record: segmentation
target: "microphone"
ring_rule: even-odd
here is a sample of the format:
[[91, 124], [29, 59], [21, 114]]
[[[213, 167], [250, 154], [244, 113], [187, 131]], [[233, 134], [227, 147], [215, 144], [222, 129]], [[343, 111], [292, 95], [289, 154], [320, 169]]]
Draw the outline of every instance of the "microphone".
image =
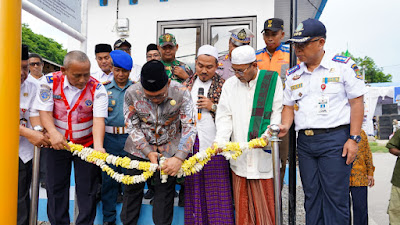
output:
[[[198, 95], [204, 95], [204, 88], [200, 87], [198, 90]], [[202, 110], [201, 108], [198, 108], [198, 120], [201, 120], [201, 116]]]

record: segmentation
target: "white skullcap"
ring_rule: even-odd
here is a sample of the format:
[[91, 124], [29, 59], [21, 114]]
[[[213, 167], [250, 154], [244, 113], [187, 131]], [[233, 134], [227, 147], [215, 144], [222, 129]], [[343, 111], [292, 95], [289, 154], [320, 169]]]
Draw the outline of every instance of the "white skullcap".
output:
[[248, 45], [243, 45], [245, 46], [240, 46], [234, 49], [231, 54], [231, 63], [234, 64], [240, 65], [243, 64], [248, 64], [256, 61], [256, 56], [255, 51], [252, 47]]
[[197, 58], [198, 57], [201, 55], [208, 55], [212, 56], [218, 60], [218, 52], [217, 48], [214, 47], [210, 45], [205, 45], [201, 46], [198, 50]]

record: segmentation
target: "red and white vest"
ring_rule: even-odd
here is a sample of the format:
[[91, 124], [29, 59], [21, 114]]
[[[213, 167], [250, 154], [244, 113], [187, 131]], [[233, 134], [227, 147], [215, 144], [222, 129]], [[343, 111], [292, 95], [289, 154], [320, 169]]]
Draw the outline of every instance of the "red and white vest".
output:
[[55, 72], [53, 75], [53, 93], [54, 105], [53, 112], [54, 122], [57, 129], [61, 134], [65, 135], [66, 139], [78, 144], [82, 144], [86, 147], [93, 144], [92, 128], [93, 124], [93, 107], [94, 95], [96, 88], [99, 83], [97, 80], [91, 77], [90, 78], [85, 88], [84, 88], [74, 106], [70, 107], [65, 96], [63, 88], [65, 76], [60, 72]]

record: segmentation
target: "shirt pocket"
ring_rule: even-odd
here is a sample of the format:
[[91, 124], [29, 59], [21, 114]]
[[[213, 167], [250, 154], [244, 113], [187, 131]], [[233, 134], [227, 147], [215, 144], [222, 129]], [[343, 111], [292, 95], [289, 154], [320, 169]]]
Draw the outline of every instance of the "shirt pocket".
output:
[[343, 79], [342, 77], [338, 76], [335, 76], [331, 77], [327, 77], [323, 79], [326, 79], [324, 83], [326, 84], [326, 88], [325, 88], [324, 92], [328, 94], [336, 94], [343, 91], [344, 90]]
[[262, 150], [260, 150], [258, 154], [258, 171], [261, 173], [267, 173], [271, 172], [272, 168], [272, 154], [266, 152]]

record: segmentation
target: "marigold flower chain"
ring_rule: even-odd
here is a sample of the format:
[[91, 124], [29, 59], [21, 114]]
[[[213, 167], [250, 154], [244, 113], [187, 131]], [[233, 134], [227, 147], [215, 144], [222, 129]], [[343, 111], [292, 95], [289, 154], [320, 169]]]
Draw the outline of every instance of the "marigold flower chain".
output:
[[[70, 150], [73, 154], [90, 163], [93, 163], [100, 167], [104, 172], [118, 182], [128, 185], [144, 182], [153, 175], [158, 168], [161, 168], [166, 158], [161, 156], [159, 164], [155, 164], [148, 162], [144, 162], [136, 160], [132, 160], [128, 157], [120, 157], [105, 153], [95, 151], [91, 148], [88, 148], [81, 145], [69, 142]], [[235, 160], [242, 154], [243, 150], [248, 149], [258, 148], [266, 146], [268, 142], [261, 138], [251, 140], [247, 143], [230, 142], [223, 144], [215, 144], [212, 148], [208, 148], [204, 151], [199, 152], [183, 162], [181, 168], [177, 174], [178, 178], [192, 175], [202, 170], [206, 164], [210, 161], [212, 156], [215, 156], [217, 148], [221, 148], [222, 150], [221, 154], [228, 160], [233, 159]], [[110, 164], [128, 169], [136, 169], [144, 171], [141, 175], [137, 175], [133, 176], [121, 174], [116, 172], [106, 164]], [[161, 177], [163, 184], [168, 180], [168, 175], [161, 171]]]

